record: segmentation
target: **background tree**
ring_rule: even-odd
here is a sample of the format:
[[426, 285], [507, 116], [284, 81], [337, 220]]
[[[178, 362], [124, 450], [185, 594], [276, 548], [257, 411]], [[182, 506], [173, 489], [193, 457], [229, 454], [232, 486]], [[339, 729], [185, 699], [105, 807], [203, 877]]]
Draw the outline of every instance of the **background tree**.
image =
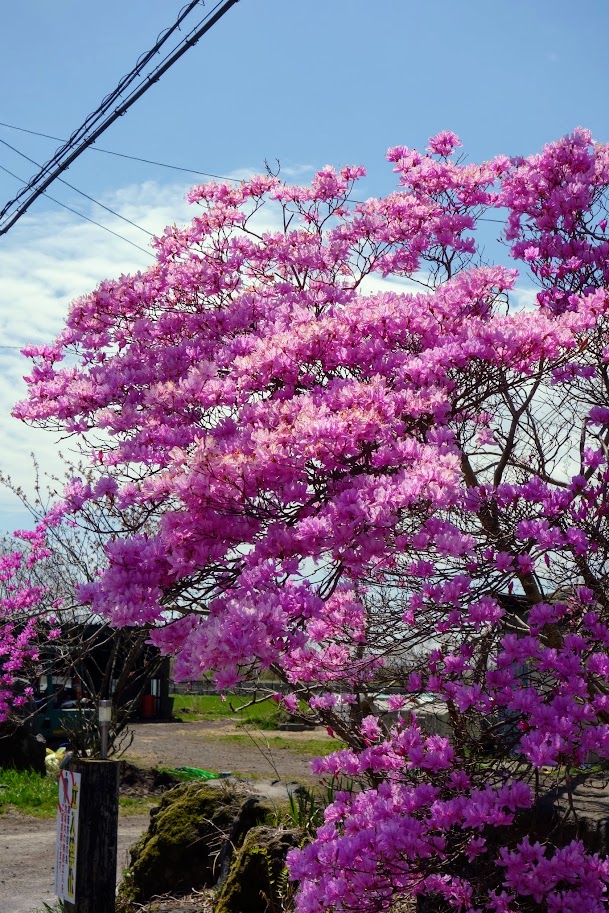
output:
[[[35, 665], [29, 667], [29, 678], [38, 678], [41, 690], [36, 694], [37, 704], [20, 702], [16, 712], [19, 720], [32, 719], [34, 713], [42, 714], [49, 705], [57, 709], [70, 697], [72, 706], [82, 712], [61, 717], [67, 735], [75, 751], [98, 753], [101, 744], [96, 708], [102, 699], [113, 699], [113, 717], [108, 740], [109, 754], [122, 753], [132, 742], [129, 721], [139, 712], [141, 700], [151, 679], [158, 674], [164, 659], [149, 643], [146, 627], [113, 628], [103, 616], [93, 614], [77, 597], [78, 586], [95, 581], [105, 564], [104, 548], [109, 539], [125, 533], [125, 525], [138, 522], [133, 511], [118, 512], [111, 503], [87, 505], [78, 518], [66, 523], [54, 523], [52, 505], [57, 495], [72, 478], [86, 470], [66, 463], [65, 479], [42, 478], [38, 464], [34, 460], [35, 476], [34, 496], [30, 498], [7, 477], [0, 474], [0, 481], [18, 497], [44, 536], [44, 552], [37, 543], [33, 549], [23, 542], [24, 554], [29, 557], [12, 570], [11, 585], [20, 584], [23, 589], [32, 588], [38, 597], [28, 608], [27, 619], [37, 625], [39, 645]], [[15, 538], [7, 536], [0, 540], [0, 554], [10, 558], [15, 548]], [[55, 635], [49, 643], [43, 634], [52, 627]], [[54, 691], [47, 693], [48, 679], [57, 681]], [[68, 691], [59, 681], [72, 683]]]
[[[288, 186], [274, 176], [255, 178], [237, 187], [207, 184], [190, 193], [199, 213], [187, 228], [170, 227], [156, 243], [157, 264], [144, 273], [107, 283], [75, 304], [56, 343], [29, 349], [34, 362], [29, 399], [15, 410], [24, 419], [70, 432], [93, 454], [89, 477], [71, 482], [51, 518], [58, 524], [110, 502], [120, 510], [143, 510], [146, 520], [107, 542], [107, 570], [78, 595], [115, 625], [151, 625], [153, 641], [177, 656], [176, 672], [190, 678], [213, 668], [222, 689], [271, 667], [291, 688], [283, 703], [294, 709], [301, 698], [348, 746], [316, 764], [316, 771], [341, 786], [312, 845], [290, 854], [291, 875], [300, 879], [299, 910], [384, 910], [400, 894], [427, 899], [435, 911], [604, 910], [609, 864], [581, 842], [572, 779], [583, 763], [609, 754], [609, 643], [607, 577], [609, 399], [606, 289], [608, 152], [581, 129], [531, 159], [470, 164], [454, 159], [458, 138], [446, 132], [432, 139], [425, 154], [399, 146], [388, 153], [401, 185], [385, 199], [353, 200], [362, 168], [323, 169], [308, 188]], [[474, 229], [489, 210], [506, 221], [511, 252], [543, 285], [533, 308], [511, 306], [516, 271], [479, 263]], [[524, 817], [557, 782], [568, 791], [564, 822], [536, 843], [523, 836]], [[444, 706], [451, 725], [444, 735], [426, 733], [416, 709], [430, 697]], [[369, 699], [392, 682], [400, 687], [390, 703], [398, 721], [386, 723]], [[408, 280], [388, 291], [373, 291], [372, 277]], [[280, 228], [270, 231], [261, 214], [265, 205]]]
[[[41, 612], [39, 608], [44, 589], [33, 580], [36, 563], [48, 556], [43, 533], [23, 533], [21, 544], [13, 540], [12, 547], [0, 555], [0, 724], [14, 713], [23, 714], [33, 698], [33, 688], [29, 683], [33, 680], [35, 665], [39, 657], [39, 642], [42, 637], [47, 642], [58, 634], [53, 617]], [[41, 629], [41, 617], [45, 624]]]

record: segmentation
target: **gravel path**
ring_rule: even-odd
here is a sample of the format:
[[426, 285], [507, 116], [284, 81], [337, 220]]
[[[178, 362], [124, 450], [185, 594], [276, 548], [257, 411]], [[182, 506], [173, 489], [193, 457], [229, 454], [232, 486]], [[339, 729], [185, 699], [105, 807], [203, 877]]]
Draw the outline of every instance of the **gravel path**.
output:
[[[36, 909], [43, 910], [42, 902], [53, 904], [56, 900], [54, 892], [54, 874], [56, 827], [55, 819], [39, 819], [9, 813], [0, 815], [0, 909], [3, 913], [31, 913]], [[149, 816], [145, 815], [122, 818], [119, 823], [117, 881], [122, 877], [122, 871], [128, 862], [127, 850], [148, 826]]]
[[[164, 766], [168, 767], [193, 766], [214, 771], [229, 771], [245, 774], [292, 780], [310, 777], [310, 755], [299, 755], [297, 749], [299, 743], [313, 738], [331, 741], [324, 730], [300, 732], [285, 732], [249, 730], [251, 741], [242, 742], [246, 731], [228, 720], [207, 722], [165, 723], [144, 723], [133, 726], [134, 740], [126, 755], [130, 759], [144, 766]], [[269, 748], [268, 740], [281, 736], [291, 747]], [[230, 736], [241, 736], [239, 744], [230, 742]]]
[[[310, 776], [309, 757], [284, 747], [269, 750], [267, 740], [278, 735], [296, 749], [299, 742], [309, 739], [328, 738], [324, 732], [283, 733], [251, 731], [252, 743], [232, 743], [227, 737], [244, 734], [244, 729], [226, 721], [176, 723], [148, 723], [135, 725], [133, 742], [127, 753], [127, 757], [142, 766], [193, 766], [216, 771], [230, 771], [266, 779], [257, 783], [266, 794], [273, 795], [273, 788], [281, 798], [285, 793], [285, 785], [270, 783], [278, 778], [284, 781], [301, 780]], [[55, 819], [39, 819], [8, 813], [0, 815], [0, 913], [33, 913], [34, 909], [43, 910], [43, 902], [54, 904], [54, 872], [56, 825]], [[120, 818], [117, 879], [128, 862], [127, 850], [148, 826], [148, 815]]]

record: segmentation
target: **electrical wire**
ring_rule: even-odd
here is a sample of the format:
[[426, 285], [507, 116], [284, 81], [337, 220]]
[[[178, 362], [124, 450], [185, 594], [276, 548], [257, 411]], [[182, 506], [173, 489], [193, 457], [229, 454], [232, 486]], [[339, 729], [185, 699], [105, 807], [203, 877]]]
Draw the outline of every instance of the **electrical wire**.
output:
[[[136, 156], [102, 148], [95, 146], [91, 146], [89, 150], [136, 161], [182, 172], [190, 173], [219, 180], [236, 183], [241, 183], [240, 179], [218, 174], [207, 172], [148, 159]], [[63, 141], [61, 138], [17, 126], [0, 121], [0, 126], [32, 135], [57, 141]], [[487, 217], [479, 217], [478, 221], [492, 222], [498, 224], [505, 224], [504, 220]], [[361, 201], [354, 200], [356, 203]]]
[[[127, 87], [139, 76], [144, 68], [157, 53], [190, 13], [203, 0], [192, 0], [186, 6], [181, 9], [175, 23], [158, 36], [154, 46], [138, 58], [134, 68], [119, 80], [117, 87], [110, 93], [104, 97], [101, 103], [72, 134], [56, 152], [52, 158], [43, 166], [42, 170], [45, 174], [56, 164], [60, 161], [62, 155], [76, 144], [96, 122], [114, 102], [118, 100]], [[33, 178], [16, 199], [19, 198], [37, 179]], [[0, 216], [4, 214], [4, 210], [11, 207], [13, 200], [4, 208]]]
[[134, 69], [121, 80], [115, 90], [107, 96], [98, 107], [73, 134], [70, 138], [40, 170], [0, 212], [0, 220], [5, 219], [0, 226], [0, 235], [5, 234], [59, 175], [69, 167], [110, 125], [127, 111], [179, 59], [240, 0], [226, 0], [219, 2], [157, 66], [137, 84], [117, 107], [112, 107], [131, 85], [141, 76], [145, 66], [158, 52], [168, 38], [180, 25], [183, 20], [198, 4], [200, 0], [195, 0], [183, 8], [176, 22], [157, 41], [151, 50], [139, 58]]
[[[111, 214], [148, 235], [150, 237], [154, 237], [153, 233], [112, 209], [68, 182], [61, 178], [57, 178], [58, 182], [66, 186]], [[0, 143], [7, 147], [27, 161], [39, 167], [41, 167], [37, 162], [15, 147], [0, 138]]]
[[[92, 219], [81, 212], [73, 208], [51, 196], [46, 191], [42, 191], [42, 195], [56, 204], [74, 214], [120, 239], [148, 255], [154, 259], [156, 259], [153, 253], [102, 224]], [[23, 179], [1, 164], [0, 169], [23, 184]]]
[[[184, 167], [148, 159], [137, 156], [102, 148], [95, 145], [91, 145], [88, 150], [105, 154], [178, 171], [230, 182], [240, 183], [240, 179], [203, 171], [196, 169]], [[32, 135], [60, 142], [68, 142], [59, 137], [20, 127], [0, 121], [0, 126]]]

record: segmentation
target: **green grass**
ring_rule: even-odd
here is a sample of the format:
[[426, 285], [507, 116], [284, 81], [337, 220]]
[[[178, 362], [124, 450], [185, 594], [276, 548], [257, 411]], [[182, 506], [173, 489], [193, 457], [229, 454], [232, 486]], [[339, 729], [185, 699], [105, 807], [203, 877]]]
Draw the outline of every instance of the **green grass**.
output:
[[178, 720], [187, 721], [233, 719], [236, 724], [255, 725], [262, 729], [276, 729], [279, 724], [287, 719], [285, 712], [280, 709], [275, 701], [269, 698], [246, 707], [249, 702], [243, 696], [232, 696], [223, 701], [220, 695], [180, 695], [174, 695], [174, 715]]
[[[237, 725], [246, 726], [252, 729], [252, 737], [263, 746], [275, 750], [287, 750], [308, 756], [323, 756], [345, 747], [341, 741], [318, 738], [302, 739], [291, 739], [280, 735], [266, 736], [256, 730], [268, 731], [277, 729], [278, 724], [286, 720], [287, 716], [271, 698], [246, 706], [248, 702], [243, 697], [233, 696], [223, 701], [219, 695], [174, 695], [174, 717], [183, 720], [206, 720], [233, 719]], [[233, 744], [246, 746], [254, 744], [248, 735], [224, 735], [216, 733], [206, 733], [206, 738], [215, 738]]]
[[44, 818], [54, 817], [57, 813], [58, 789], [57, 780], [51, 777], [42, 777], [34, 771], [17, 771], [13, 769], [0, 769], [0, 813], [5, 813], [9, 808], [13, 808], [26, 815]]
[[37, 907], [32, 913], [63, 913], [64, 908], [61, 900], [57, 900], [51, 904], [44, 902], [42, 908]]
[[147, 814], [151, 808], [159, 804], [159, 797], [125, 797], [121, 796], [119, 799], [119, 812], [121, 816], [126, 817]]
[[[274, 751], [281, 751], [286, 750], [299, 754], [313, 757], [327, 755], [346, 747], [342, 741], [334, 739], [324, 739], [316, 738], [292, 740], [279, 736], [266, 737], [259, 733], [252, 732], [252, 739], [247, 735], [224, 735], [214, 734], [212, 737], [220, 741], [242, 746], [252, 746], [254, 742], [264, 748], [268, 748]], [[211, 737], [206, 733], [206, 738]]]
[[[40, 818], [53, 818], [57, 813], [58, 789], [58, 781], [52, 776], [43, 777], [33, 771], [20, 771], [0, 768], [0, 814], [6, 813], [9, 809], [16, 810], [25, 815]], [[157, 800], [150, 798], [119, 797], [120, 814], [128, 816], [147, 813]]]

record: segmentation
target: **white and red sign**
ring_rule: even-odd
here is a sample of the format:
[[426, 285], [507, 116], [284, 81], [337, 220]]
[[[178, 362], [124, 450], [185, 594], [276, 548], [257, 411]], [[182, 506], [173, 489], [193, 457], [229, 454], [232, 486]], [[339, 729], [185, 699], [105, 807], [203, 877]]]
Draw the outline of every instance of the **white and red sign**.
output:
[[81, 775], [67, 770], [60, 770], [57, 824], [55, 879], [55, 893], [60, 899], [75, 903], [77, 845], [78, 841], [78, 817], [80, 802], [80, 787]]

